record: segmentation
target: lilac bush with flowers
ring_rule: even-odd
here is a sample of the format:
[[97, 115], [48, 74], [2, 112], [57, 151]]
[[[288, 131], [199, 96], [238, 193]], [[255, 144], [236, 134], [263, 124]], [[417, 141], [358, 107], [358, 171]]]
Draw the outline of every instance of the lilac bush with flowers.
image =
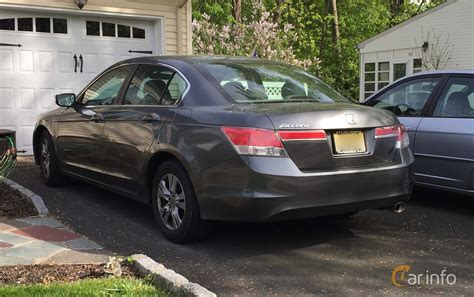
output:
[[204, 13], [199, 20], [194, 19], [192, 24], [193, 30], [193, 48], [195, 54], [218, 55], [229, 55], [244, 56], [255, 55], [261, 58], [272, 60], [282, 61], [307, 69], [318, 70], [320, 61], [316, 58], [312, 59], [299, 59], [295, 56], [293, 46], [299, 42], [299, 37], [294, 30], [293, 26], [287, 23], [281, 29], [278, 23], [274, 22], [272, 13], [267, 11], [261, 0], [252, 0], [253, 9], [251, 15], [247, 18], [243, 18], [241, 23], [235, 22], [228, 24], [221, 25], [211, 22], [210, 16]]

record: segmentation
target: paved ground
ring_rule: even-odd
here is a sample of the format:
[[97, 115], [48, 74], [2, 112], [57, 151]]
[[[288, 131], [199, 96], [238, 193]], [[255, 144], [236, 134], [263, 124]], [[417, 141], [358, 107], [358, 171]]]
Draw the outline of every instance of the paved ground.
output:
[[106, 262], [111, 254], [96, 243], [81, 236], [65, 226], [56, 219], [49, 217], [32, 217], [21, 219], [0, 219], [0, 266], [17, 265], [46, 264], [89, 264], [102, 263]]
[[[37, 169], [32, 166], [22, 163], [13, 175], [12, 179], [41, 195], [52, 213], [78, 231], [114, 252], [125, 254], [144, 253], [187, 277], [190, 281], [197, 282], [220, 295], [251, 295], [260, 296], [272, 294], [290, 295], [317, 294], [373, 295], [426, 294], [461, 295], [470, 296], [474, 290], [474, 198], [464, 197], [433, 191], [418, 191], [406, 211], [400, 215], [385, 211], [365, 211], [350, 219], [336, 221], [328, 219], [305, 222], [254, 224], [220, 223], [211, 238], [204, 242], [188, 245], [176, 245], [166, 241], [154, 226], [152, 212], [148, 207], [81, 182], [75, 182], [71, 186], [57, 189], [47, 188], [40, 183]], [[391, 272], [397, 265], [409, 265], [413, 273], [439, 273], [445, 268], [457, 277], [455, 285], [428, 285], [396, 287], [391, 284]]]

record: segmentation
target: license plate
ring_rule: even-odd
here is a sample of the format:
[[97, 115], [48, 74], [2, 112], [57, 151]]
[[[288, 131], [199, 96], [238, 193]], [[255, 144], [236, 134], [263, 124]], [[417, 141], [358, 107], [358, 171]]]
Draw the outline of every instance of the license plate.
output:
[[357, 154], [366, 152], [366, 146], [364, 134], [362, 131], [336, 131], [333, 135], [335, 150], [336, 154]]

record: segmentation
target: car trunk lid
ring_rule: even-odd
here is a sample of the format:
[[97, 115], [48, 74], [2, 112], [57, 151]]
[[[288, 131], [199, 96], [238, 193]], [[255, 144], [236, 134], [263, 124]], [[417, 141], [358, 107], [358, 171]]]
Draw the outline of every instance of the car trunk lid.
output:
[[359, 105], [346, 103], [269, 103], [267, 104], [253, 104], [238, 107], [249, 112], [262, 113], [266, 114], [273, 124], [280, 137], [289, 156], [300, 170], [309, 172], [330, 171], [345, 169], [387, 165], [398, 162], [395, 137], [387, 137], [376, 139], [375, 134], [375, 128], [395, 125], [399, 122], [391, 113]]

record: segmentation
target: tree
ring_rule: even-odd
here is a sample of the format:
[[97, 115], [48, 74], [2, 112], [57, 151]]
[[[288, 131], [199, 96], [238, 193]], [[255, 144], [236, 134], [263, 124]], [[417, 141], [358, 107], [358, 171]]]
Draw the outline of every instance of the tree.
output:
[[248, 55], [254, 52], [258, 57], [283, 61], [305, 68], [318, 69], [319, 60], [315, 57], [303, 58], [298, 58], [295, 54], [294, 49], [294, 45], [300, 43], [300, 37], [292, 31], [293, 28], [291, 24], [285, 24], [281, 29], [279, 24], [273, 21], [274, 17], [272, 13], [267, 10], [263, 3], [259, 0], [252, 1], [254, 10], [248, 15], [242, 18], [242, 22], [234, 22], [230, 24], [220, 24], [212, 22], [210, 16], [203, 12], [201, 20], [194, 19], [193, 24], [193, 44], [194, 52], [198, 54]]

